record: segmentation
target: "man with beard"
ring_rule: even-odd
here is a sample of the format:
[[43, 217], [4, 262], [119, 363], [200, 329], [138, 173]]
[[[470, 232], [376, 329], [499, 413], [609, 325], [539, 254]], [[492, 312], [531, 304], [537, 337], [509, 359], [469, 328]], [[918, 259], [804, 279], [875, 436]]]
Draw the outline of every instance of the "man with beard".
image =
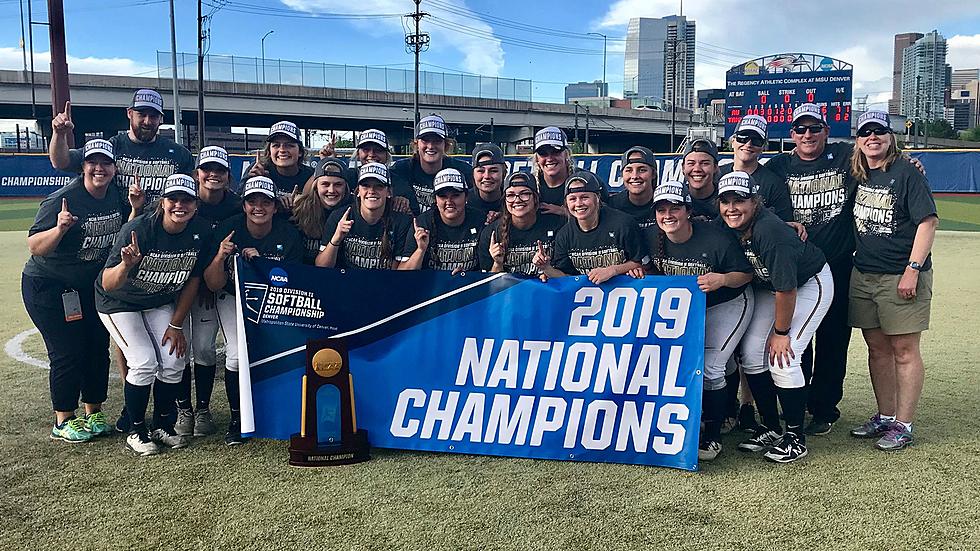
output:
[[[167, 177], [177, 173], [190, 175], [194, 169], [193, 159], [188, 149], [168, 138], [158, 135], [159, 127], [163, 121], [163, 98], [157, 91], [149, 89], [139, 89], [134, 94], [132, 104], [126, 111], [129, 122], [129, 131], [108, 138], [115, 154], [116, 168], [115, 182], [124, 198], [128, 194], [136, 215], [136, 209], [153, 203], [161, 196]], [[71, 172], [81, 172], [83, 157], [83, 148], [69, 149], [67, 138], [75, 129], [71, 117], [71, 104], [67, 101], [64, 111], [52, 119], [53, 134], [49, 147], [49, 158], [54, 168]], [[116, 425], [118, 431], [126, 433], [130, 431], [130, 420], [124, 408]], [[129, 369], [125, 357], [117, 347], [115, 360], [124, 379]]]
[[[126, 110], [130, 128], [127, 133], [113, 136], [107, 139], [113, 144], [117, 165], [116, 184], [124, 196], [129, 194], [133, 185], [138, 187], [131, 190], [142, 196], [142, 205], [153, 204], [159, 197], [167, 177], [176, 173], [191, 174], [194, 169], [193, 159], [188, 149], [168, 138], [158, 135], [160, 125], [163, 121], [163, 98], [157, 91], [141, 88], [134, 93], [132, 104]], [[74, 172], [80, 172], [82, 157], [82, 149], [68, 149], [67, 136], [75, 129], [71, 117], [71, 104], [66, 102], [65, 111], [57, 115], [52, 121], [53, 133], [49, 148], [49, 157], [54, 168]]]

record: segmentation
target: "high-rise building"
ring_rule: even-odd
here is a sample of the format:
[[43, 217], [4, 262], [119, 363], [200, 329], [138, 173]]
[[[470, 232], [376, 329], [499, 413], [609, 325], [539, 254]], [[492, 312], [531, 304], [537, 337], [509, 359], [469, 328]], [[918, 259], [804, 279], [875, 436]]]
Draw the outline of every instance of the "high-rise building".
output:
[[674, 101], [676, 88], [676, 103], [679, 108], [693, 109], [696, 105], [694, 82], [695, 52], [695, 23], [682, 16], [669, 16], [662, 18], [631, 18], [628, 25], [626, 44], [624, 74], [624, 97], [630, 98]]
[[944, 114], [946, 91], [949, 85], [946, 64], [947, 47], [945, 38], [935, 30], [925, 35], [903, 50], [902, 88], [900, 114], [913, 118], [931, 120], [942, 119]]
[[956, 69], [952, 70], [951, 87], [953, 91], [964, 89], [969, 82], [973, 80], [980, 80], [980, 69], [976, 68], [969, 68], [967, 69]]
[[893, 83], [892, 98], [888, 103], [888, 110], [890, 114], [897, 115], [901, 113], [902, 83], [903, 55], [904, 49], [912, 44], [924, 36], [922, 33], [914, 33], [909, 33], [895, 34], [894, 39], [893, 64]]
[[574, 100], [580, 98], [595, 98], [608, 96], [608, 84], [599, 80], [592, 82], [579, 82], [566, 85], [564, 94], [566, 104], [570, 103]]

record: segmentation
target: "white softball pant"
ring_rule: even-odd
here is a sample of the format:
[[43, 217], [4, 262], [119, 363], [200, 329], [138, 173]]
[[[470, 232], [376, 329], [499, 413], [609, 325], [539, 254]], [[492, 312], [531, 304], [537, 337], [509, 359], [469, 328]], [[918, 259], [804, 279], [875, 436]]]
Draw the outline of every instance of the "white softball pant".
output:
[[705, 323], [704, 390], [719, 390], [725, 387], [726, 366], [746, 331], [753, 316], [755, 296], [751, 286], [747, 286], [741, 295], [725, 302], [707, 308]]
[[215, 306], [209, 307], [201, 304], [196, 298], [189, 315], [191, 322], [191, 336], [193, 359], [196, 364], [207, 366], [212, 366], [216, 364], [216, 337], [219, 327], [218, 315]]
[[[110, 314], [99, 313], [99, 317], [126, 358], [128, 366], [126, 381], [133, 385], [142, 386], [150, 385], [155, 378], [165, 383], [180, 383], [186, 360], [169, 353], [171, 342], [164, 346], [161, 342], [172, 318], [175, 306], [171, 303], [154, 309], [131, 312], [121, 312]], [[185, 319], [184, 331], [188, 325]]]
[[755, 289], [755, 308], [750, 324], [742, 339], [741, 354], [741, 365], [745, 374], [755, 374], [769, 371], [776, 387], [783, 388], [801, 388], [805, 386], [805, 380], [801, 367], [803, 353], [830, 307], [834, 294], [833, 278], [829, 267], [826, 263], [821, 271], [797, 290], [795, 308], [790, 329], [791, 347], [795, 357], [791, 359], [789, 367], [774, 366], [769, 364], [766, 343], [773, 328], [775, 315], [775, 292], [759, 289]]
[[237, 308], [235, 295], [230, 294], [218, 291], [216, 301], [217, 315], [224, 338], [225, 342], [225, 368], [230, 371], [235, 372], [239, 372], [239, 362], [237, 330]]

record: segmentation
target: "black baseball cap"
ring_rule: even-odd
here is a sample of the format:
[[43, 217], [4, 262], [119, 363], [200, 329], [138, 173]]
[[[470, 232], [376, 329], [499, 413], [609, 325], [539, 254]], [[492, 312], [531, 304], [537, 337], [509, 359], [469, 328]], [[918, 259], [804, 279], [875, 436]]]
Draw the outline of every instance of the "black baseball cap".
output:
[[536, 185], [533, 176], [527, 172], [517, 171], [508, 176], [502, 187], [503, 190], [519, 186], [526, 187], [536, 191]]
[[684, 159], [688, 155], [694, 152], [701, 152], [709, 154], [717, 165], [718, 159], [718, 153], [717, 146], [712, 141], [701, 138], [700, 139], [696, 139], [687, 145], [684, 150], [683, 157]]
[[[503, 151], [496, 145], [491, 143], [479, 144], [474, 150], [472, 156], [472, 165], [474, 168], [482, 166], [493, 165], [505, 165], [505, 161]], [[489, 155], [490, 158], [482, 161], [478, 160], [481, 157], [485, 157]]]
[[320, 160], [316, 167], [314, 175], [314, 179], [318, 178], [325, 175], [334, 175], [343, 177], [348, 169], [348, 165], [346, 160], [336, 157], [327, 157]]
[[[641, 146], [635, 146], [630, 148], [622, 155], [621, 166], [624, 167], [629, 164], [638, 163], [647, 164], [656, 170], [657, 166], [653, 152], [648, 148]], [[637, 153], [641, 157], [630, 160], [630, 156], [635, 156]]]
[[565, 186], [565, 196], [567, 197], [569, 194], [579, 192], [592, 192], [597, 194], [601, 193], [603, 187], [596, 175], [591, 172], [584, 170], [580, 170], [573, 173], [567, 180]]

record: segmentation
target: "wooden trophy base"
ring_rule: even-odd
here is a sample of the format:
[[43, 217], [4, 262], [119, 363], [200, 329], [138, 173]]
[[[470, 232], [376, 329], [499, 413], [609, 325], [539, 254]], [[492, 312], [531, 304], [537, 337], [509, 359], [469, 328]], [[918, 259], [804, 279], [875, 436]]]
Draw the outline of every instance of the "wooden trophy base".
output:
[[290, 440], [288, 465], [296, 467], [320, 467], [353, 464], [367, 461], [370, 457], [367, 431], [359, 430], [348, 437], [345, 441], [333, 444], [318, 446], [312, 438], [294, 434]]

